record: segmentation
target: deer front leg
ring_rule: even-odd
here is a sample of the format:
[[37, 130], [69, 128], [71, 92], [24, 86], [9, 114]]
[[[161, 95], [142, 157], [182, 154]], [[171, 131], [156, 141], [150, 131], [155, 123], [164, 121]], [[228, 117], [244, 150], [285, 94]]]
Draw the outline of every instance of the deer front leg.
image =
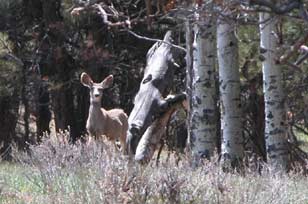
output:
[[115, 150], [117, 151], [115, 152], [119, 152], [121, 147], [119, 147], [119, 144], [117, 140], [114, 140], [113, 142]]
[[125, 135], [121, 137], [120, 138], [121, 150], [123, 154], [127, 154], [126, 147], [126, 132]]

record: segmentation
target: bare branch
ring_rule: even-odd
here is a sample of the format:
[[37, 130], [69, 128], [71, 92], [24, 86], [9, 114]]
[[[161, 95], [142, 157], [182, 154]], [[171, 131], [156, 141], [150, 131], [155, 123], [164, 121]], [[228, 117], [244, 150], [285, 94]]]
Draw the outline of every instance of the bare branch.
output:
[[11, 53], [5, 53], [4, 55], [0, 56], [0, 59], [13, 62], [17, 63], [19, 66], [23, 66], [24, 64], [22, 60]]
[[286, 64], [287, 65], [295, 69], [295, 71], [302, 72], [300, 68], [301, 67], [297, 67], [299, 66], [295, 63], [292, 63], [287, 61]]
[[284, 63], [291, 57], [299, 50], [301, 46], [307, 42], [308, 42], [308, 33], [306, 33], [304, 38], [303, 38], [298, 41], [292, 46], [291, 45], [291, 50], [288, 51], [285, 55], [281, 56], [279, 61], [281, 62], [279, 63]]
[[163, 40], [151, 38], [146, 37], [138, 35], [138, 34], [130, 30], [127, 30], [127, 32], [128, 32], [134, 36], [140, 39], [141, 39], [154, 42], [158, 42], [165, 43], [173, 47], [181, 50], [186, 52], [186, 49], [180, 46], [172, 44], [172, 43], [167, 42]]
[[303, 45], [300, 47], [300, 49], [304, 54], [298, 58], [296, 62], [295, 61], [295, 65], [297, 65], [297, 66], [301, 64], [303, 62], [308, 58], [308, 47]]
[[102, 7], [100, 4], [95, 4], [94, 7], [98, 9], [100, 14], [102, 18], [104, 23], [109, 26], [111, 27], [124, 26], [128, 26], [129, 28], [131, 27], [131, 23], [130, 20], [121, 21], [117, 22], [114, 23], [108, 20], [108, 16], [106, 12]]
[[304, 133], [304, 134], [308, 135], [308, 132], [303, 128], [298, 125], [294, 124], [293, 126], [298, 130]]

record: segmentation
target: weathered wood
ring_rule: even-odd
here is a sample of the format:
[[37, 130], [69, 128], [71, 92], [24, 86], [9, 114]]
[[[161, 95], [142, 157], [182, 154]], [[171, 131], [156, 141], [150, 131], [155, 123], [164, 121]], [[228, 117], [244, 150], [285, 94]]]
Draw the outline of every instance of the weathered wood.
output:
[[141, 138], [136, 150], [135, 160], [140, 163], [143, 164], [148, 163], [151, 159], [160, 143], [161, 138], [163, 137], [166, 132], [166, 127], [170, 118], [175, 111], [181, 106], [183, 102], [186, 98], [186, 94], [181, 94], [171, 97], [167, 97], [165, 101], [165, 108], [164, 106], [165, 111], [159, 114], [159, 116], [147, 129]]
[[172, 42], [171, 31], [168, 31], [164, 38], [164, 42], [158, 42], [154, 44], [147, 54], [147, 62], [140, 88], [135, 98], [134, 107], [130, 114], [128, 121], [129, 125], [129, 129], [127, 137], [127, 141], [128, 149], [131, 154], [134, 154], [140, 139], [143, 134], [150, 125], [160, 113], [166, 111], [166, 104], [163, 99], [169, 92], [173, 80], [174, 70], [180, 66], [176, 63], [180, 58], [179, 56], [184, 52], [171, 45]]

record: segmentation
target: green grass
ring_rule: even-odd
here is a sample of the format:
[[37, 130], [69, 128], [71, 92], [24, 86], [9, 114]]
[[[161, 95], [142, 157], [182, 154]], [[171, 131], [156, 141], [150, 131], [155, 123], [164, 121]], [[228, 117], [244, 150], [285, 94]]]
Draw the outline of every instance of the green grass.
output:
[[64, 139], [47, 139], [39, 146], [31, 146], [31, 156], [18, 152], [14, 153], [17, 162], [12, 163], [0, 162], [0, 203], [69, 203], [143, 203], [222, 203], [231, 204], [235, 203], [242, 204], [248, 203], [253, 204], [269, 203], [276, 204], [286, 203], [303, 204], [308, 203], [308, 178], [299, 173], [273, 174], [266, 166], [261, 174], [247, 167], [245, 173], [223, 172], [219, 166], [213, 162], [206, 162], [200, 167], [196, 169], [191, 169], [189, 158], [185, 158], [176, 166], [176, 160], [173, 156], [167, 161], [163, 159], [158, 167], [152, 162], [147, 166], [141, 166], [129, 162], [127, 157], [120, 155], [112, 149], [102, 149], [101, 145], [94, 142], [86, 144], [71, 145]]
[[[294, 133], [297, 139], [300, 143], [299, 147], [304, 151], [308, 153], [308, 135], [305, 134], [305, 133], [295, 129], [294, 127]], [[307, 131], [305, 128], [304, 129]]]
[[30, 180], [36, 180], [39, 184], [40, 179], [31, 168], [19, 164], [5, 163], [0, 163], [0, 191], [1, 189], [0, 203], [14, 203], [18, 201], [22, 202], [27, 194], [36, 195], [42, 193], [41, 189], [34, 183]]

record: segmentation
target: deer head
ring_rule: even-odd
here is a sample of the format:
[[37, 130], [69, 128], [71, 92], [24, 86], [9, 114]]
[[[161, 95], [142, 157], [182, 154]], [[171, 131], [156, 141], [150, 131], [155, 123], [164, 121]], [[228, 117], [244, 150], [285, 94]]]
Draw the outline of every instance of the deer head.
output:
[[97, 103], [101, 101], [103, 90], [112, 86], [113, 82], [113, 75], [110, 75], [105, 78], [102, 82], [98, 83], [94, 83], [90, 76], [86, 73], [84, 71], [81, 75], [81, 76], [80, 80], [82, 84], [90, 89], [90, 99], [91, 103]]

